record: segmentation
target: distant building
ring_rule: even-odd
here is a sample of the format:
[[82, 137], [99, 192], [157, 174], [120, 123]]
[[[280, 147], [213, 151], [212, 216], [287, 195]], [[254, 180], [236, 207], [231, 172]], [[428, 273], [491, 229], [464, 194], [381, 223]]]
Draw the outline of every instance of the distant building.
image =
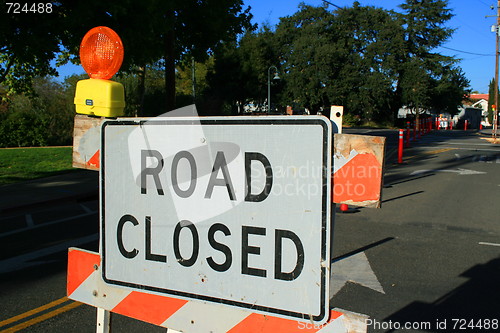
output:
[[[404, 106], [398, 110], [398, 118], [406, 118], [411, 117], [415, 115], [414, 109], [409, 108], [406, 106]], [[419, 114], [422, 115], [432, 115], [431, 111], [422, 109], [419, 109]]]
[[461, 111], [465, 108], [469, 106], [473, 108], [480, 109], [481, 111], [482, 124], [486, 126], [490, 126], [488, 119], [488, 106], [489, 94], [470, 94], [469, 99], [471, 100], [469, 101], [464, 101], [464, 107]]
[[472, 100], [478, 100], [485, 99], [487, 102], [489, 98], [489, 94], [470, 94], [469, 97]]
[[482, 122], [484, 122], [482, 115], [483, 111], [481, 108], [471, 107], [465, 105], [461, 108], [459, 108], [459, 112], [454, 118], [455, 126], [459, 128], [463, 128], [466, 120], [468, 124], [466, 128], [473, 129], [479, 129]]

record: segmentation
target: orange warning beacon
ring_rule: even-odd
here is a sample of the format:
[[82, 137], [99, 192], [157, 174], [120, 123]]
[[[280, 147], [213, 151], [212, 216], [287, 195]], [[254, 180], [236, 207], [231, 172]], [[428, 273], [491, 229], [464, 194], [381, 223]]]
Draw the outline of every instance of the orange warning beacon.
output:
[[122, 41], [116, 32], [107, 27], [100, 26], [92, 29], [84, 36], [80, 46], [80, 58], [83, 68], [91, 79], [82, 80], [77, 83], [76, 91], [74, 101], [77, 113], [105, 117], [113, 117], [122, 116], [125, 105], [124, 92], [123, 84], [109, 80], [119, 69], [123, 61], [124, 51]]

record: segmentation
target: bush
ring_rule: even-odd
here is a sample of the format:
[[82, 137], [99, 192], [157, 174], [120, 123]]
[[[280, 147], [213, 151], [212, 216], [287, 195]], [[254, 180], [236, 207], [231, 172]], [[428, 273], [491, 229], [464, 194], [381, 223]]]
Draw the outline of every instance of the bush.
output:
[[0, 125], [0, 147], [16, 147], [39, 146], [43, 146], [47, 145], [45, 129], [47, 126], [46, 122], [35, 114], [24, 112], [18, 112], [16, 113], [12, 113], [5, 119], [4, 119]]
[[11, 96], [0, 114], [0, 147], [19, 147], [36, 146], [59, 145], [70, 145], [72, 141], [74, 110], [73, 101], [74, 91], [58, 83], [46, 78], [39, 78], [35, 80], [34, 87], [35, 95], [30, 96], [20, 95]]
[[344, 113], [343, 118], [343, 122], [344, 126], [358, 126], [361, 124], [361, 120], [359, 116], [350, 114], [351, 113]]

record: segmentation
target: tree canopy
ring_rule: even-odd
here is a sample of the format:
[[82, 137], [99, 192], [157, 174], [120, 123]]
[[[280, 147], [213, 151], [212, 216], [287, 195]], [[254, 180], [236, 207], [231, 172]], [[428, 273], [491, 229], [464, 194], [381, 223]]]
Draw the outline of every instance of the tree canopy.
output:
[[267, 27], [258, 31], [248, 31], [238, 43], [216, 55], [216, 75], [231, 77], [237, 88], [233, 93], [229, 90], [224, 91], [227, 98], [244, 102], [244, 99], [262, 102], [267, 97], [265, 91], [267, 68], [272, 65], [277, 66], [283, 80], [275, 96], [283, 105], [300, 104], [314, 112], [321, 110], [327, 113], [330, 105], [343, 105], [347, 114], [356, 118], [371, 121], [395, 120], [398, 109], [405, 106], [415, 111], [434, 109], [455, 113], [467, 91], [469, 83], [455, 58], [441, 55], [434, 50], [449, 39], [454, 31], [444, 25], [452, 16], [445, 0], [408, 0], [401, 5], [402, 12], [390, 11], [371, 6], [361, 6], [357, 1], [350, 7], [338, 8], [331, 12], [327, 6], [310, 6], [302, 3], [295, 14], [282, 18], [275, 28]]
[[[55, 69], [50, 65], [50, 61], [54, 58], [59, 50], [59, 46], [60, 40], [58, 34], [54, 30], [59, 22], [60, 16], [55, 13], [40, 14], [31, 12], [20, 14], [7, 13], [7, 9], [3, 6], [0, 12], [0, 85], [6, 86], [9, 91], [17, 91], [21, 92], [30, 90], [32, 81], [37, 76], [41, 76], [52, 75], [56, 73]], [[49, 21], [47, 16], [52, 17]]]
[[[173, 0], [169, 1], [157, 0], [136, 1], [132, 0], [89, 0], [83, 1], [61, 0], [53, 4], [51, 13], [40, 14], [34, 13], [11, 14], [2, 9], [0, 18], [0, 84], [24, 91], [33, 77], [54, 74], [55, 70], [50, 63], [57, 53], [61, 55], [60, 62], [78, 61], [78, 49], [82, 38], [89, 29], [95, 26], [108, 26], [119, 34], [125, 46], [124, 71], [133, 71], [138, 67], [162, 61], [165, 71], [167, 107], [173, 109], [175, 100], [175, 66], [187, 54], [194, 56], [198, 60], [206, 59], [210, 51], [215, 51], [223, 42], [234, 40], [238, 34], [251, 27], [249, 8], [243, 10], [243, 0]], [[26, 80], [19, 82], [13, 79], [20, 77]]]
[[243, 0], [147, 0], [140, 2], [134, 0], [84, 1], [61, 0], [53, 3], [52, 13], [43, 15], [32, 13], [12, 15], [3, 10], [0, 15], [0, 94], [29, 91], [35, 78], [55, 74], [53, 59], [58, 56], [58, 63], [78, 62], [78, 48], [84, 34], [92, 27], [102, 25], [109, 26], [121, 36], [125, 47], [125, 60], [117, 79], [124, 83], [127, 93], [127, 115], [153, 116], [193, 101], [192, 90], [196, 87], [196, 102], [203, 114], [236, 114], [242, 112], [242, 106], [251, 103], [265, 111], [270, 69], [276, 66], [281, 80], [271, 82], [272, 102], [282, 110], [288, 105], [299, 105], [307, 108], [313, 113], [320, 111], [327, 113], [331, 105], [343, 105], [349, 117], [369, 121], [394, 121], [399, 108], [404, 105], [416, 111], [432, 109], [454, 113], [467, 91], [469, 83], [455, 58], [441, 55], [435, 50], [452, 36], [453, 30], [445, 25], [453, 15], [446, 0], [402, 0], [399, 12], [353, 2], [352, 6], [332, 9], [327, 6], [310, 6], [302, 3], [293, 15], [281, 18], [276, 26], [264, 25], [258, 30], [251, 23], [251, 10], [243, 7]]

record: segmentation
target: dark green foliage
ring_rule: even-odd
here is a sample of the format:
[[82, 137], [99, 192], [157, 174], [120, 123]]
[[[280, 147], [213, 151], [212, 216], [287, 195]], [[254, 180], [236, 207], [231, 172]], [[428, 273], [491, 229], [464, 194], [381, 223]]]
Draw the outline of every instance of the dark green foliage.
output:
[[[151, 0], [140, 2], [131, 0], [89, 1], [65, 1], [57, 1], [54, 15], [44, 16], [45, 23], [29, 15], [7, 16], [0, 14], [0, 103], [0, 146], [19, 146], [71, 144], [74, 88], [79, 77], [70, 77], [63, 84], [38, 77], [55, 72], [49, 62], [60, 49], [60, 63], [77, 60], [78, 47], [82, 37], [92, 26], [105, 25], [117, 31], [124, 42], [125, 57], [121, 72], [115, 78], [126, 87], [126, 116], [157, 116], [170, 109], [196, 103], [200, 115], [235, 115], [241, 113], [245, 104], [252, 103], [262, 112], [266, 112], [269, 69], [276, 65], [281, 81], [271, 81], [272, 109], [283, 111], [287, 105], [305, 107], [313, 113], [320, 111], [327, 115], [331, 105], [344, 105], [346, 117], [352, 124], [394, 121], [398, 109], [405, 105], [416, 111], [426, 109], [454, 113], [468, 91], [468, 81], [455, 59], [438, 54], [434, 50], [447, 41], [454, 31], [445, 25], [452, 16], [446, 0], [405, 0], [399, 13], [357, 3], [332, 11], [326, 6], [315, 7], [301, 4], [295, 14], [282, 18], [276, 27], [265, 26], [256, 32], [250, 21], [251, 15], [241, 0], [173, 1]], [[192, 93], [192, 62], [194, 58], [196, 69], [196, 99]]]
[[496, 107], [496, 112], [498, 112], [498, 106], [494, 103], [496, 103], [495, 98], [495, 87], [497, 86], [495, 82], [495, 78], [494, 78], [490, 81], [489, 86], [489, 90], [488, 109], [488, 119], [490, 124], [493, 124], [493, 118], [494, 112], [492, 106], [495, 105]]
[[369, 6], [362, 6], [356, 1], [353, 6], [330, 11], [324, 6], [317, 7], [301, 4], [295, 14], [282, 18], [276, 28], [266, 27], [257, 32], [247, 32], [237, 43], [227, 44], [223, 51], [216, 54], [215, 70], [209, 81], [212, 95], [217, 96], [221, 105], [226, 103], [237, 107], [249, 102], [263, 106], [267, 97], [267, 78], [269, 66], [277, 66], [282, 80], [272, 87], [272, 101], [278, 101], [283, 108], [287, 105], [302, 105], [314, 113], [320, 110], [327, 115], [331, 105], [343, 105], [346, 113], [353, 121], [376, 122], [394, 121], [398, 109], [405, 105], [415, 110], [432, 109], [455, 113], [467, 91], [468, 81], [454, 58], [443, 56], [432, 51], [450, 37], [453, 31], [443, 25], [452, 17], [446, 1], [436, 0], [408, 0], [401, 6], [403, 14]]
[[[206, 93], [210, 106], [207, 106], [213, 115], [216, 109], [224, 110], [224, 114], [238, 114], [244, 104], [251, 102], [257, 106], [260, 111], [265, 111], [267, 96], [267, 85], [270, 66], [277, 66], [280, 77], [283, 70], [280, 66], [274, 35], [270, 28], [265, 26], [257, 32], [248, 31], [243, 35], [238, 44], [234, 43], [227, 45], [216, 54], [214, 66], [207, 78], [209, 86]], [[272, 94], [275, 99], [280, 90], [280, 82], [272, 81]], [[271, 79], [274, 75], [274, 70], [272, 70]]]
[[427, 54], [435, 48], [441, 45], [450, 38], [454, 30], [443, 25], [453, 17], [453, 15], [448, 7], [448, 0], [406, 0], [400, 7], [403, 11], [403, 15], [399, 16], [405, 29], [406, 57], [416, 56], [426, 60], [433, 60], [428, 57], [437, 56], [436, 54]]
[[457, 106], [461, 105], [464, 99], [464, 96], [468, 96], [471, 91], [468, 87], [469, 85], [469, 81], [465, 76], [460, 67], [444, 67], [440, 76], [432, 81], [432, 88], [430, 93], [431, 99], [430, 107], [441, 112], [446, 112], [452, 114], [457, 113]]
[[16, 147], [39, 146], [45, 146], [46, 144], [44, 127], [46, 126], [46, 121], [40, 116], [36, 114], [27, 112], [15, 112], [4, 118], [0, 125], [0, 147]]
[[101, 25], [109, 26], [119, 34], [123, 41], [125, 49], [125, 57], [122, 70], [133, 74], [138, 67], [161, 63], [163, 68], [164, 92], [163, 109], [158, 108], [156, 115], [161, 114], [175, 107], [175, 68], [183, 58], [193, 56], [199, 61], [204, 61], [210, 53], [220, 48], [224, 42], [231, 41], [246, 28], [251, 27], [249, 8], [243, 10], [243, 0], [206, 0], [202, 1], [192, 0], [149, 0], [145, 1], [127, 0], [113, 0], [103, 1], [99, 0], [79, 1], [67, 0], [62, 2], [67, 19], [64, 23], [67, 28], [62, 40], [67, 49], [66, 60], [76, 54], [82, 37], [90, 27]]
[[56, 28], [60, 27], [61, 17], [54, 4], [51, 14], [25, 13], [15, 14], [7, 12], [7, 5], [2, 1], [0, 13], [0, 84], [7, 88], [11, 92], [30, 92], [33, 79], [38, 76], [52, 75], [56, 73], [54, 68], [50, 66], [50, 61], [54, 58], [59, 49], [60, 40]]
[[418, 112], [424, 109], [434, 109], [456, 113], [469, 84], [460, 68], [454, 65], [458, 60], [432, 51], [444, 43], [454, 31], [444, 25], [452, 16], [445, 0], [409, 0], [401, 5], [403, 14], [368, 6], [362, 6], [356, 1], [352, 7], [347, 7], [331, 12], [324, 7], [313, 7], [302, 4], [296, 14], [282, 19], [276, 30], [277, 47], [284, 72], [285, 87], [283, 94], [285, 103], [298, 102], [315, 112], [322, 108], [328, 110], [330, 105], [344, 105], [346, 113], [368, 122], [394, 120], [398, 109], [404, 105]]
[[332, 88], [330, 94], [333, 104], [344, 105], [347, 111], [367, 121], [380, 121], [385, 120], [392, 101], [393, 87], [397, 81], [396, 68], [403, 43], [401, 38], [403, 31], [394, 13], [378, 8], [361, 6], [356, 1], [352, 7], [336, 11], [335, 28], [339, 34], [337, 39], [339, 46], [349, 51], [337, 66], [340, 70], [338, 75], [332, 78]]
[[[97, 26], [108, 26], [119, 34], [125, 46], [125, 56], [122, 71], [134, 72], [138, 66], [143, 67], [163, 61], [165, 98], [166, 107], [172, 109], [175, 98], [175, 66], [186, 56], [193, 56], [198, 60], [204, 61], [210, 52], [217, 50], [224, 42], [231, 41], [246, 28], [251, 28], [249, 8], [243, 9], [243, 0], [172, 0], [168, 1], [160, 0], [137, 1], [133, 0], [89, 0], [85, 1], [62, 0], [52, 3], [52, 12], [48, 14], [17, 14], [7, 13], [4, 7], [0, 12], [0, 83], [16, 93], [28, 92], [33, 78], [57, 73], [50, 63], [58, 53], [60, 64], [70, 61], [78, 62], [79, 45], [86, 32], [91, 28]], [[158, 115], [168, 110], [158, 110]]]
[[323, 7], [313, 7], [302, 4], [299, 11], [293, 16], [282, 18], [276, 29], [276, 39], [280, 52], [281, 66], [285, 85], [283, 97], [289, 100], [303, 105], [307, 108], [317, 112], [321, 107], [329, 104], [329, 92], [333, 81], [343, 66], [339, 65], [345, 59], [349, 51], [337, 37], [334, 16]]
[[19, 147], [36, 146], [59, 145], [71, 145], [72, 139], [74, 108], [73, 104], [74, 88], [71, 83], [71, 78], [67, 79], [66, 84], [61, 84], [46, 78], [35, 78], [31, 95], [17, 94], [10, 97], [5, 101], [5, 109], [0, 115], [0, 147]]
[[446, 111], [453, 114], [457, 112], [457, 108], [468, 91], [469, 82], [465, 77], [461, 69], [455, 65], [459, 60], [433, 52], [433, 50], [447, 41], [452, 35], [454, 30], [445, 26], [446, 22], [453, 16], [446, 0], [407, 0], [400, 6], [403, 12], [400, 16], [400, 21], [404, 28], [404, 51], [401, 55], [400, 61], [397, 67], [398, 83], [396, 91], [396, 98], [402, 105], [406, 105], [415, 112], [417, 119], [422, 111], [428, 109], [436, 109], [441, 112]]
[[144, 66], [144, 85], [142, 90], [141, 87], [141, 74], [139, 70], [135, 71], [125, 72], [115, 77], [116, 80], [124, 85], [126, 102], [125, 113], [126, 116], [156, 116], [165, 112], [165, 88], [164, 73], [162, 69], [158, 64]]

